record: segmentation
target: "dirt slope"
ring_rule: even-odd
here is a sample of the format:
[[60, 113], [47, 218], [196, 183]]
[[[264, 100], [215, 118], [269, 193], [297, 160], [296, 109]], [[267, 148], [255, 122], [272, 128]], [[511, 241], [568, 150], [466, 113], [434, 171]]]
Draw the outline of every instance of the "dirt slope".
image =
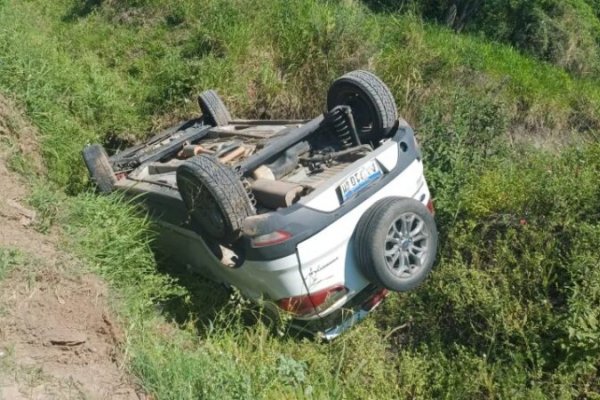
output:
[[146, 398], [124, 369], [119, 348], [124, 338], [110, 312], [106, 285], [98, 278], [90, 274], [82, 274], [77, 261], [61, 250], [59, 234], [43, 235], [32, 229], [35, 213], [26, 207], [27, 188], [21, 179], [5, 167], [8, 153], [17, 150], [30, 152], [30, 157], [40, 171], [43, 167], [36, 154], [35, 132], [5, 98], [0, 96], [0, 249], [17, 249], [23, 260], [0, 281], [0, 399], [131, 399]]

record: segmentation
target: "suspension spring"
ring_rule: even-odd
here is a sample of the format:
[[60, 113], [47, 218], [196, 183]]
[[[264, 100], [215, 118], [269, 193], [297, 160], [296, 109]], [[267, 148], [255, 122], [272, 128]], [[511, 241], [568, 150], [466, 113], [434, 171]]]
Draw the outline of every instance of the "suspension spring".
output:
[[336, 112], [334, 117], [332, 121], [332, 125], [341, 144], [343, 150], [353, 146], [353, 138], [351, 130], [343, 112], [341, 111]]
[[254, 209], [256, 212], [256, 206], [257, 202], [253, 192], [251, 186], [250, 182], [244, 177], [242, 172], [239, 168], [235, 171], [237, 172], [239, 176], [249, 201], [251, 205]]
[[351, 147], [358, 146], [362, 144], [357, 132], [351, 108], [348, 106], [336, 106], [329, 114], [330, 122], [341, 144], [342, 151]]

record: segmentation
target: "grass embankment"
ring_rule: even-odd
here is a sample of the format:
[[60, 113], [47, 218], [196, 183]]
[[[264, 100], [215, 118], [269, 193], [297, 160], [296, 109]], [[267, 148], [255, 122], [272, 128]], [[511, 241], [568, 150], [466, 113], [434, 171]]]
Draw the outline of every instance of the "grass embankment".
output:
[[[115, 307], [120, 308], [128, 334], [126, 349], [130, 366], [148, 390], [160, 398], [265, 398], [558, 397], [592, 396], [598, 391], [600, 283], [597, 249], [600, 245], [598, 177], [600, 148], [587, 140], [600, 129], [600, 85], [594, 80], [530, 58], [508, 47], [425, 23], [415, 16], [372, 12], [357, 1], [338, 2], [257, 0], [76, 2], [67, 0], [22, 2], [7, 0], [0, 3], [0, 89], [17, 97], [40, 130], [49, 179], [57, 190], [38, 189], [34, 201], [48, 221], [56, 219], [65, 227], [75, 247], [116, 289]], [[323, 110], [326, 88], [332, 79], [354, 68], [374, 69], [393, 89], [400, 110], [419, 131], [426, 160], [428, 178], [436, 198], [442, 241], [437, 268], [425, 285], [413, 293], [393, 296], [371, 319], [330, 345], [274, 335], [261, 323], [247, 324], [248, 305], [209, 283], [174, 272], [167, 260], [157, 264], [149, 246], [153, 236], [148, 221], [116, 198], [100, 198], [84, 192], [88, 187], [79, 152], [85, 142], [100, 141], [112, 146], [137, 139], [180, 118], [198, 113], [192, 96], [204, 88], [217, 88], [236, 115], [245, 116], [309, 116]], [[570, 146], [550, 152], [529, 146], [550, 141]], [[59, 201], [67, 206], [64, 214], [51, 205]]]
[[561, 67], [578, 76], [597, 76], [600, 71], [600, 4], [597, 0], [490, 0], [486, 1], [460, 0], [364, 0], [370, 7], [378, 11], [413, 13], [459, 32], [466, 32], [480, 34], [491, 40], [509, 43], [524, 52], [542, 60], [550, 62]]

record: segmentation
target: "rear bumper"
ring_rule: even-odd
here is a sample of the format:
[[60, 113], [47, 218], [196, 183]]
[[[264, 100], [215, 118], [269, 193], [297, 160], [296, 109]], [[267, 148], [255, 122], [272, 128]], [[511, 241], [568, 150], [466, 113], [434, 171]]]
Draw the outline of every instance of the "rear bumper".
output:
[[292, 329], [302, 332], [308, 333], [326, 341], [331, 341], [363, 320], [384, 300], [385, 294], [382, 295], [382, 289], [373, 285], [369, 285], [342, 307], [332, 312], [321, 318], [309, 320], [294, 320], [291, 325]]

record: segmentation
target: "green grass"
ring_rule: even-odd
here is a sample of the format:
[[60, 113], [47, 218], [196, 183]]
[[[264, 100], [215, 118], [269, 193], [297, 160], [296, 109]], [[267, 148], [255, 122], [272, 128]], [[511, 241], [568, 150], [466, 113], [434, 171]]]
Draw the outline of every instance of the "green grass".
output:
[[[600, 281], [597, 252], [600, 243], [598, 178], [600, 149], [591, 139], [600, 131], [600, 84], [477, 35], [461, 35], [408, 14], [373, 13], [359, 1], [275, 0], [221, 0], [199, 1], [136, 0], [99, 2], [66, 0], [52, 2], [0, 0], [0, 89], [18, 100], [38, 129], [52, 189], [38, 181], [29, 201], [41, 214], [37, 229], [45, 231], [57, 224], [63, 228], [74, 253], [110, 283], [127, 337], [127, 364], [148, 391], [160, 399], [203, 398], [592, 398], [597, 397], [600, 359]], [[371, 318], [330, 345], [289, 335], [284, 322], [274, 328], [260, 319], [261, 309], [157, 256], [152, 252], [155, 228], [144, 214], [117, 196], [101, 197], [91, 194], [79, 152], [86, 142], [98, 141], [114, 147], [140, 139], [163, 126], [198, 113], [194, 97], [201, 89], [216, 88], [237, 116], [306, 117], [322, 111], [329, 81], [356, 67], [375, 70], [393, 90], [401, 113], [417, 128], [436, 205], [441, 240], [439, 261], [428, 283], [412, 293], [394, 295]], [[522, 143], [545, 143], [550, 138], [564, 144], [548, 152]], [[15, 156], [14, 168], [28, 175], [26, 158]]]
[[417, 14], [429, 21], [459, 31], [483, 36], [488, 40], [510, 44], [522, 52], [555, 65], [576, 76], [596, 76], [600, 70], [600, 18], [599, 3], [595, 0], [490, 0], [483, 2], [464, 0], [402, 0], [364, 0], [373, 10]]
[[0, 248], [0, 280], [4, 278], [12, 269], [24, 263], [24, 258], [23, 254], [19, 251], [15, 249], [7, 248]]

